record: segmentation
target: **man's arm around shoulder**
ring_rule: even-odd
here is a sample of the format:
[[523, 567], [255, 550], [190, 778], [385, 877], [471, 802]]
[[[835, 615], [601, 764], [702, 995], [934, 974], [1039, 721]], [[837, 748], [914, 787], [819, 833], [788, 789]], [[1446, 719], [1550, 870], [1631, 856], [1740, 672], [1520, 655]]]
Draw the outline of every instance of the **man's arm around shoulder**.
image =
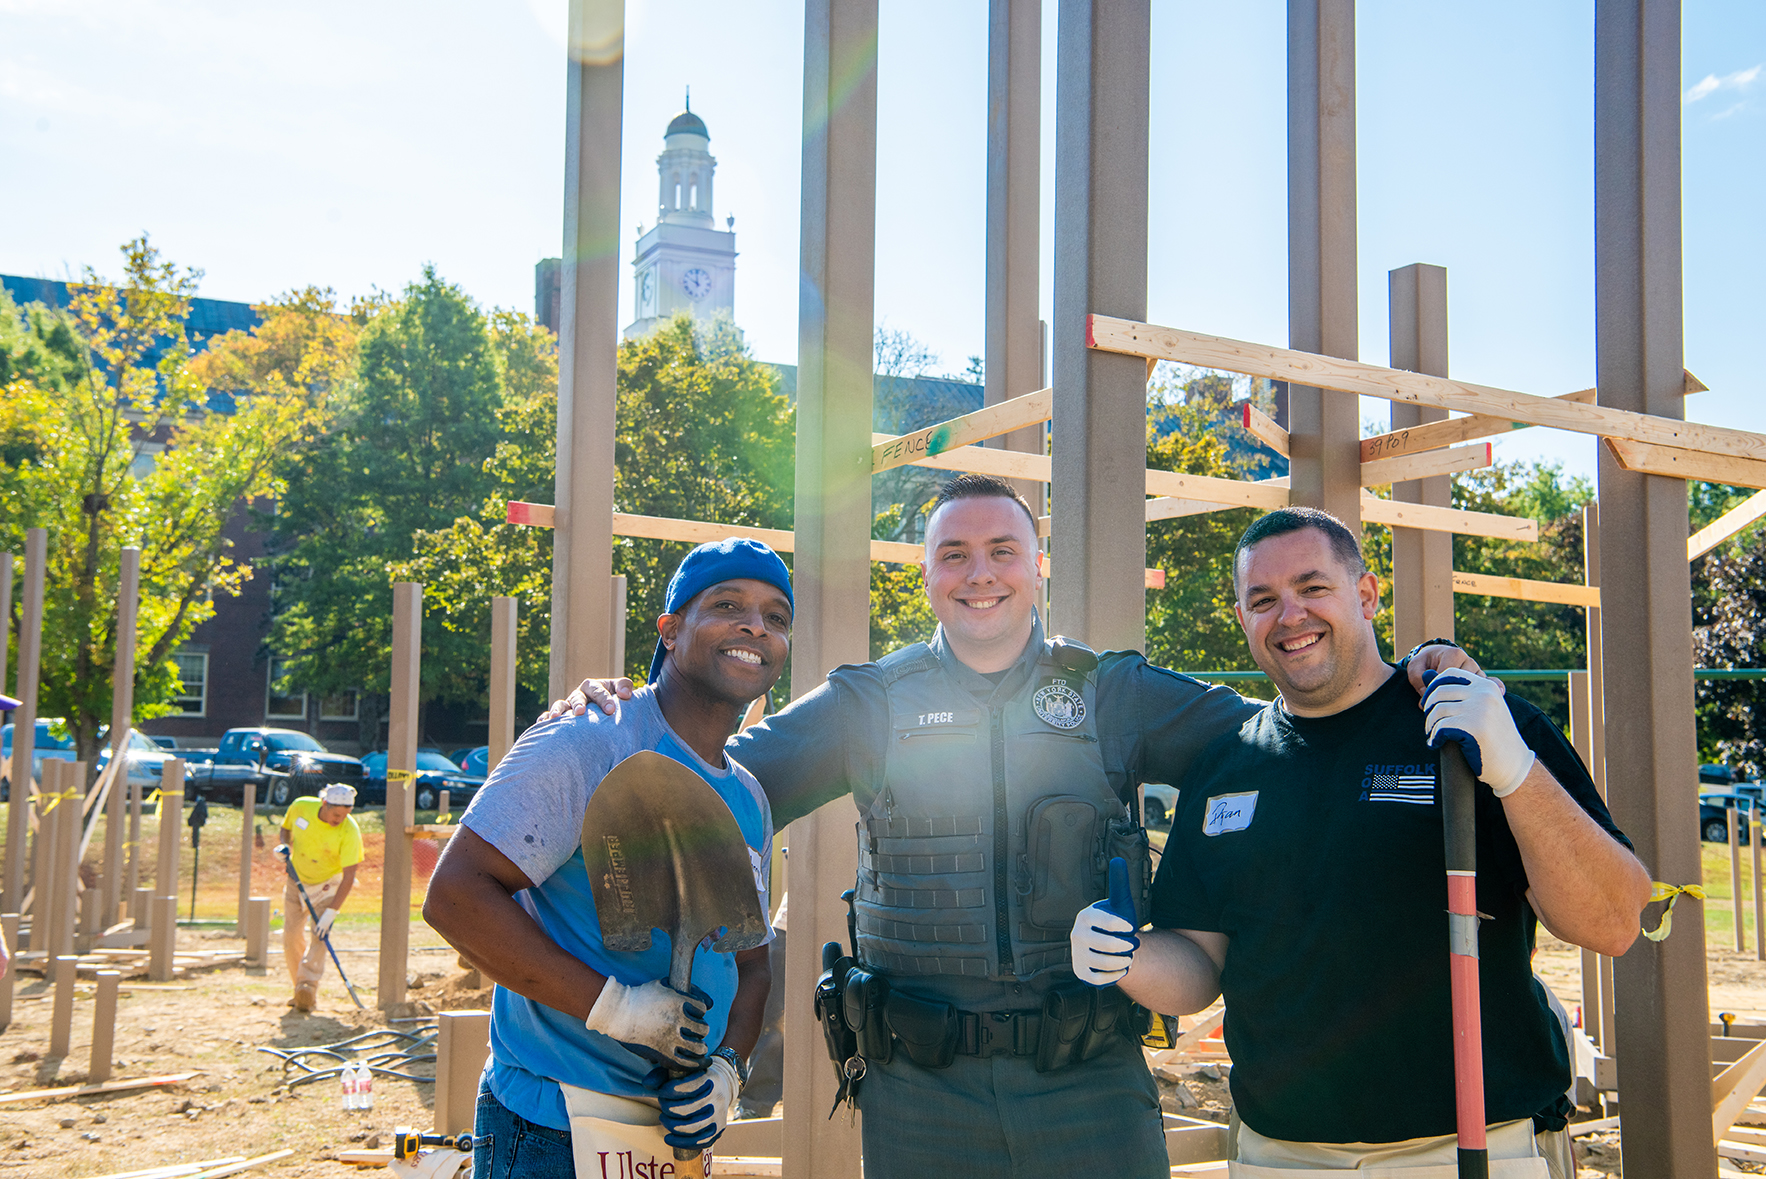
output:
[[1118, 984], [1132, 999], [1151, 1010], [1173, 1016], [1193, 1013], [1209, 1006], [1220, 994], [1220, 978], [1227, 950], [1227, 935], [1205, 931], [1152, 929], [1139, 932], [1140, 948], [1134, 952], [1131, 967]]

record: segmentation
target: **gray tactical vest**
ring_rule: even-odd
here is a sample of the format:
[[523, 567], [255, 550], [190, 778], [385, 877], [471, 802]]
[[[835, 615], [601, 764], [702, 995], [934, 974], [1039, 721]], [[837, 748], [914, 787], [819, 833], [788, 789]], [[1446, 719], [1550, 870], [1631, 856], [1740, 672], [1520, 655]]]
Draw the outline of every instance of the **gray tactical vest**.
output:
[[956, 657], [921, 642], [880, 659], [893, 725], [880, 791], [859, 824], [859, 864], [856, 903], [858, 955], [862, 962], [895, 976], [952, 975], [987, 981], [1019, 981], [1068, 965], [1071, 920], [1080, 909], [1106, 896], [1109, 856], [1125, 855], [1140, 886], [1146, 879], [1145, 835], [1108, 783], [1100, 754], [1095, 712], [1095, 656], [1071, 641], [1043, 642], [1039, 626], [1034, 637], [1039, 650], [1026, 677], [1023, 660], [1007, 676], [1024, 681], [992, 707], [963, 688], [945, 663]]

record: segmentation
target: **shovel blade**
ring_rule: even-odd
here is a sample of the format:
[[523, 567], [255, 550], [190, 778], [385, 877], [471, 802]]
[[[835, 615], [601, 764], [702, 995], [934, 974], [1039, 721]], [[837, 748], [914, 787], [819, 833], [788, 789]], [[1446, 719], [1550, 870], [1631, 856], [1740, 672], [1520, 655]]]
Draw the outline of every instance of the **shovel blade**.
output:
[[710, 785], [684, 764], [654, 751], [639, 751], [617, 764], [593, 791], [584, 814], [581, 845], [605, 946], [616, 951], [649, 950], [654, 928], [670, 935], [673, 961], [669, 983], [683, 992], [689, 984], [692, 952], [707, 935], [725, 930], [711, 948], [724, 954], [762, 945], [769, 931], [747, 842], [730, 808]]

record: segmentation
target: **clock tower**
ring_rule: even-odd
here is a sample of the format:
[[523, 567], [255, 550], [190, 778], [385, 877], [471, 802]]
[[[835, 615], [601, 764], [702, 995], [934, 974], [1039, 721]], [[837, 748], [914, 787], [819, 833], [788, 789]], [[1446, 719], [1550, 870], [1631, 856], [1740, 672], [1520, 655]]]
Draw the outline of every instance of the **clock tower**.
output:
[[716, 161], [708, 151], [709, 135], [704, 123], [688, 106], [666, 128], [663, 151], [657, 158], [659, 177], [658, 224], [638, 237], [633, 265], [636, 317], [623, 333], [626, 338], [642, 337], [683, 310], [701, 322], [733, 313], [733, 285], [736, 251], [732, 216], [726, 223], [731, 232], [715, 229], [712, 195]]

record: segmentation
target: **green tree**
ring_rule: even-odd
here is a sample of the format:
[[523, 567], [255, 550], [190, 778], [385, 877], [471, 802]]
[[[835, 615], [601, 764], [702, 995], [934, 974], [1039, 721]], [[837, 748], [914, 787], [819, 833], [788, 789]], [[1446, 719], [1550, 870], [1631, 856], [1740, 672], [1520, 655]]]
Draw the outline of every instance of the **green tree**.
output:
[[[380, 698], [388, 688], [391, 639], [391, 587], [399, 564], [413, 558], [418, 534], [448, 528], [461, 516], [478, 511], [495, 483], [485, 466], [496, 453], [505, 398], [502, 358], [486, 315], [460, 290], [428, 268], [396, 298], [358, 306], [354, 373], [341, 383], [337, 408], [325, 431], [287, 454], [279, 468], [289, 490], [278, 506], [272, 539], [277, 577], [270, 649], [286, 658], [284, 684], [322, 694], [364, 689], [363, 735], [370, 744], [377, 738]], [[425, 634], [422, 689], [425, 700], [449, 691], [461, 661], [446, 627]], [[281, 373], [297, 351], [276, 354], [271, 369]]]
[[[66, 314], [35, 306], [22, 317], [12, 308], [0, 338], [12, 373], [0, 433], [19, 457], [0, 486], [0, 537], [16, 551], [27, 527], [43, 527], [49, 532], [40, 713], [65, 718], [80, 758], [93, 761], [100, 728], [109, 721], [117, 628], [116, 595], [120, 549], [131, 544], [142, 548], [134, 697], [136, 717], [159, 715], [179, 688], [171, 654], [212, 611], [215, 593], [235, 593], [252, 571], [231, 559], [223, 528], [240, 503], [278, 493], [273, 457], [314, 428], [317, 407], [303, 389], [241, 400], [231, 414], [206, 410], [184, 326], [200, 273], [163, 261], [145, 236], [124, 245], [124, 280], [112, 285], [87, 269], [84, 281], [72, 285]], [[28, 445], [13, 447], [28, 432]]]

